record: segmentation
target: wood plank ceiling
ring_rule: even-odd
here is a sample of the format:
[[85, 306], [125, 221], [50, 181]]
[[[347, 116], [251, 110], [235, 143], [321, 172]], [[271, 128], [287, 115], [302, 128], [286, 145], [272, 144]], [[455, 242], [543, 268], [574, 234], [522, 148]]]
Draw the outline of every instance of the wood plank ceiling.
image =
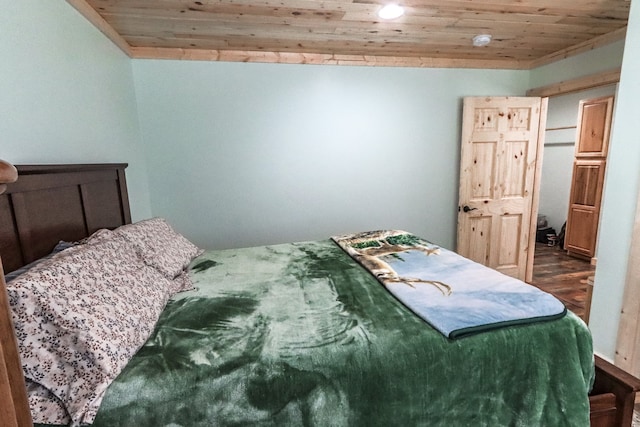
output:
[[[406, 13], [396, 20], [383, 20], [376, 13], [388, 0], [71, 0], [67, 0], [132, 57], [306, 63], [336, 63], [377, 65], [529, 69], [624, 38], [631, 0], [397, 0]], [[490, 45], [479, 47], [472, 46], [472, 38], [479, 34], [490, 34], [492, 38]]]

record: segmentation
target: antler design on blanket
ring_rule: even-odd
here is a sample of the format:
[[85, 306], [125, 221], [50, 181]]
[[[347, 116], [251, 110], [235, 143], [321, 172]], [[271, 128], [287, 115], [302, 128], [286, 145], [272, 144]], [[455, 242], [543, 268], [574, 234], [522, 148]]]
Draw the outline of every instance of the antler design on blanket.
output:
[[403, 283], [415, 289], [414, 284], [420, 283], [433, 285], [446, 296], [450, 295], [453, 292], [450, 286], [440, 281], [406, 277], [402, 277], [386, 262], [380, 258], [386, 255], [391, 255], [411, 250], [419, 251], [424, 253], [428, 256], [440, 253], [438, 247], [433, 248], [423, 244], [419, 239], [412, 240], [410, 244], [405, 244], [401, 236], [394, 235], [390, 232], [366, 233], [358, 238], [350, 241], [349, 252], [367, 269], [386, 285], [393, 283]]

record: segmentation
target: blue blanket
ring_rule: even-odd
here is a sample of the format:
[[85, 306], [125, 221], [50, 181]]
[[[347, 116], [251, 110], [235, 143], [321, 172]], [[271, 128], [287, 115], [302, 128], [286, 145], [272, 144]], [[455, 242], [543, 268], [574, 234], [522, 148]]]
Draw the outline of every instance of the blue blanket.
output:
[[377, 278], [396, 298], [446, 337], [453, 339], [471, 334], [506, 326], [556, 319], [566, 315], [566, 307], [553, 296], [535, 287], [474, 262], [455, 253], [436, 246], [416, 236], [400, 230], [385, 230], [331, 237], [337, 244]]

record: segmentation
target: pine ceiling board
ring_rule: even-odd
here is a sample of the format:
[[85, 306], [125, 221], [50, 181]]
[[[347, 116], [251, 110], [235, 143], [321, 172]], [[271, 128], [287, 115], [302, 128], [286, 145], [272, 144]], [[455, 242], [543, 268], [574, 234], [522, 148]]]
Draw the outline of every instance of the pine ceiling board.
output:
[[495, 21], [485, 20], [466, 19], [460, 20], [448, 28], [452, 29], [456, 28], [465, 29], [475, 34], [482, 30], [489, 29], [495, 33], [521, 33], [526, 32], [533, 33], [537, 33], [541, 35], [548, 34], [565, 35], [569, 34], [577, 36], [576, 38], [587, 38], [591, 37], [595, 34], [601, 34], [609, 31], [599, 30], [592, 26], [580, 25], [547, 24], [541, 23], [527, 23], [501, 22], [499, 26], [495, 26]]
[[[339, 42], [331, 42], [335, 44], [346, 54], [352, 54], [365, 55], [371, 52], [376, 52], [377, 56], [396, 56], [414, 57], [427, 56], [437, 58], [449, 58], [449, 52], [444, 53], [436, 46], [431, 47], [425, 46], [406, 46], [391, 42], [373, 46], [366, 44], [343, 44]], [[252, 40], [232, 39], [234, 40], [217, 40], [213, 42], [206, 39], [185, 39], [164, 43], [157, 40], [142, 40], [135, 38], [138, 45], [152, 47], [167, 47], [178, 48], [187, 42], [192, 43], [194, 48], [209, 50], [225, 49], [248, 50], [253, 45]], [[301, 53], [321, 53], [328, 42], [323, 43], [303, 40], [291, 45], [286, 45], [290, 52]], [[458, 50], [456, 57], [464, 59], [475, 59], [486, 60], [486, 55], [480, 51]], [[265, 51], [273, 51], [284, 46], [280, 40], [262, 40], [263, 44], [260, 50]], [[519, 56], [523, 56], [523, 51], [515, 49], [505, 49], [499, 51], [499, 58], [508, 59]], [[524, 51], [535, 57], [535, 52]], [[388, 53], [393, 51], [392, 55]]]
[[544, 24], [553, 24], [564, 18], [559, 16], [539, 14], [507, 13], [475, 11], [457, 11], [455, 12], [445, 12], [433, 15], [433, 19], [443, 19], [447, 18], [451, 19], [460, 20], [474, 19], [504, 23], [530, 23], [534, 22]]
[[146, 16], [166, 19], [187, 20], [191, 18], [216, 20], [218, 15], [232, 15], [240, 17], [277, 17], [307, 19], [312, 18], [315, 20], [341, 20], [346, 12], [339, 10], [315, 9], [307, 9], [286, 7], [242, 5], [217, 5], [215, 6], [181, 9], [177, 12], [173, 10], [162, 8], [134, 7], [109, 7], [100, 9], [100, 13], [104, 15], [126, 15], [142, 17]]
[[211, 16], [197, 12], [189, 12], [184, 14], [179, 18], [154, 14], [148, 14], [116, 12], [105, 12], [101, 15], [116, 25], [135, 25], [145, 23], [150, 23], [157, 26], [170, 25], [176, 22], [185, 23], [216, 24], [220, 22], [236, 22], [251, 25], [271, 24], [303, 27], [326, 26], [334, 26], [339, 25], [351, 28], [357, 28], [363, 30], [368, 30], [379, 27], [399, 28], [410, 27], [418, 28], [431, 27], [447, 27], [455, 23], [458, 19], [452, 18], [443, 19], [433, 18], [428, 18], [397, 21], [388, 21], [368, 22], [346, 19], [335, 20], [331, 19], [318, 19], [314, 17], [271, 16], [265, 15], [257, 16], [244, 14], [240, 15], [225, 13], [221, 13]]
[[[491, 11], [499, 13], [519, 13], [545, 15], [561, 15], [574, 16], [600, 14], [610, 17], [625, 19], [628, 14], [630, 2], [626, 0], [580, 1], [573, 0], [565, 1], [543, 0], [518, 1], [508, 0], [499, 2], [495, 1], [461, 0], [410, 0], [400, 2], [408, 8], [423, 9], [435, 11], [452, 10], [456, 12], [467, 11]], [[188, 10], [204, 10], [225, 7], [229, 8], [247, 6], [273, 8], [285, 8], [317, 10], [351, 11], [360, 10], [364, 8], [375, 10], [385, 3], [385, 1], [357, 2], [339, 1], [291, 0], [278, 1], [264, 0], [191, 1], [159, 0], [91, 0], [87, 1], [98, 11], [102, 10], [133, 7], [180, 12]]]
[[[450, 11], [454, 13], [471, 12], [493, 12], [507, 15], [516, 13], [528, 15], [551, 16], [585, 16], [600, 15], [608, 19], [614, 18], [626, 20], [629, 10], [629, 0], [590, 1], [520, 1], [506, 0], [502, 2], [446, 0], [418, 0], [400, 2], [405, 6], [416, 11], [424, 10], [434, 14]], [[166, 11], [177, 15], [189, 11], [204, 11], [219, 12], [261, 8], [272, 13], [290, 13], [297, 10], [320, 11], [375, 11], [385, 2], [381, 1], [370, 2], [306, 1], [259, 1], [255, 0], [235, 1], [184, 1], [122, 0], [88, 0], [90, 4], [99, 12], [120, 10], [125, 11], [129, 8], [138, 8], [150, 11]]]
[[[314, 20], [306, 19], [284, 20], [280, 18], [267, 17], [253, 18], [228, 14], [217, 15], [215, 25], [211, 25], [211, 21], [205, 18], [195, 17], [181, 20], [173, 19], [168, 20], [158, 16], [150, 17], [134, 15], [105, 13], [103, 16], [120, 28], [122, 33], [133, 34], [149, 33], [155, 30], [166, 31], [183, 30], [190, 28], [196, 31], [203, 29], [223, 27], [231, 23], [247, 32], [248, 29], [254, 32], [260, 32], [277, 31], [277, 28], [287, 28], [293, 31], [300, 31], [299, 27], [303, 27], [306, 31], [324, 33], [323, 29], [330, 29], [334, 31], [337, 27], [344, 32], [357, 36], [369, 34], [380, 34], [386, 32], [397, 35], [411, 35], [424, 32], [426, 38], [447, 33], [456, 34], [464, 34], [472, 36], [488, 29], [495, 22], [474, 20], [449, 21], [444, 25], [434, 25], [438, 22], [430, 22], [425, 25], [413, 24], [379, 23], [373, 26], [365, 23], [348, 24], [331, 20]], [[533, 34], [542, 37], [555, 37], [566, 40], [569, 29], [573, 39], [584, 40], [599, 34], [594, 31], [593, 27], [581, 26], [517, 23], [500, 23], [499, 35]], [[256, 24], [250, 27], [246, 25], [252, 22]]]
[[[332, 45], [332, 41], [339, 41], [370, 46], [372, 50], [393, 41], [399, 46], [405, 46], [404, 50], [416, 50], [414, 56], [422, 54], [427, 51], [451, 49], [459, 51], [463, 50], [476, 51], [484, 55], [491, 55], [500, 51], [509, 50], [514, 54], [518, 52], [530, 58], [532, 54], [543, 54], [563, 48], [566, 44], [566, 37], [548, 35], [496, 36], [490, 47], [474, 48], [470, 43], [473, 34], [451, 32], [438, 34], [434, 32], [407, 34], [399, 34], [392, 31], [379, 31], [374, 34], [360, 35], [354, 38], [354, 33], [347, 29], [337, 28], [326, 28], [311, 30], [299, 34], [295, 28], [280, 28], [247, 34], [245, 28], [231, 24], [198, 28], [177, 26], [165, 31], [148, 31], [144, 34], [147, 39], [157, 39], [153, 46], [160, 46], [172, 39], [179, 39], [176, 44], [167, 44], [167, 47], [182, 47], [178, 44], [183, 40], [200, 40], [197, 46], [201, 48], [213, 45], [204, 43], [207, 39], [220, 40], [242, 39], [245, 45], [252, 44], [260, 49], [271, 48], [304, 41], [315, 41], [320, 45], [325, 44], [326, 48], [339, 49], [339, 46]], [[139, 34], [123, 35], [132, 46], [145, 46]], [[278, 40], [277, 44], [266, 44], [264, 40]], [[437, 42], [429, 40], [431, 35], [437, 36]], [[322, 35], [322, 39], [318, 40], [318, 35]], [[222, 49], [224, 45], [215, 45]], [[398, 53], [390, 52], [394, 55]]]
[[[387, 0], [66, 0], [72, 4], [83, 3], [94, 10], [132, 49], [148, 47], [147, 55], [161, 48], [215, 50], [221, 52], [193, 56], [221, 58], [224, 50], [243, 50], [265, 54], [234, 52], [233, 57], [268, 58], [286, 58], [286, 53], [291, 51], [298, 60], [307, 48], [317, 61], [320, 55], [353, 55], [395, 58], [408, 57], [413, 64], [419, 56], [423, 63], [429, 63], [428, 57], [434, 57], [437, 63], [442, 63], [442, 58], [449, 58], [453, 62], [481, 58], [487, 63], [511, 61], [514, 68], [563, 57], [588, 46], [591, 40], [617, 40], [609, 34], [619, 34], [626, 26], [630, 2], [624, 0], [398, 0], [406, 9], [406, 15], [394, 21], [384, 21], [375, 14]], [[483, 33], [492, 34], [493, 40], [489, 46], [478, 48], [471, 45], [472, 36]], [[177, 51], [183, 58], [190, 55]], [[267, 50], [277, 54], [266, 56]]]
[[225, 1], [204, 2], [184, 1], [163, 1], [155, 2], [148, 0], [134, 0], [112, 1], [89, 0], [90, 4], [99, 12], [126, 12], [130, 10], [136, 10], [143, 13], [158, 14], [165, 12], [177, 16], [189, 12], [216, 13], [241, 13], [283, 15], [288, 14], [295, 16], [312, 13], [317, 16], [334, 13], [338, 15], [350, 10], [354, 11], [361, 10], [377, 10], [381, 5], [362, 5], [345, 2], [299, 1], [285, 1], [281, 2], [267, 1], [244, 1], [240, 2], [231, 0]]
[[132, 57], [139, 59], [164, 59], [214, 61], [261, 62], [300, 64], [335, 65], [383, 66], [406, 67], [452, 68], [501, 69], [517, 69], [524, 70], [530, 68], [530, 61], [480, 59], [455, 59], [449, 58], [415, 57], [356, 55], [341, 55], [285, 52], [264, 52], [240, 50], [215, 50], [168, 48], [132, 48]]
[[[578, 12], [589, 12], [607, 10], [620, 10], [629, 9], [630, 4], [630, 0], [514, 0], [408, 0], [404, 0], [402, 4], [408, 6], [427, 6], [432, 7], [461, 9], [465, 8], [472, 9], [501, 10], [508, 13], [516, 11], [540, 12], [553, 11]], [[358, 1], [358, 3], [379, 4], [384, 4], [384, 1], [376, 1]]]
[[132, 13], [112, 12], [106, 12], [101, 15], [119, 27], [127, 25], [135, 28], [139, 25], [149, 24], [160, 27], [171, 25], [176, 22], [186, 24], [191, 23], [195, 24], [214, 25], [227, 22], [235, 22], [258, 27], [264, 24], [270, 24], [306, 28], [313, 27], [340, 26], [363, 31], [374, 31], [379, 28], [392, 28], [398, 30], [406, 28], [416, 30], [423, 30], [433, 28], [450, 28], [459, 20], [455, 18], [420, 18], [404, 19], [400, 21], [383, 21], [369, 22], [347, 19], [346, 17], [340, 20], [327, 19], [323, 20], [305, 17], [277, 16], [261, 16], [225, 14], [216, 14], [215, 18], [192, 12], [186, 13], [180, 18], [165, 17], [156, 15], [148, 15]]
[[[564, 16], [557, 20], [558, 24], [583, 25], [592, 25], [598, 28], [609, 29], [621, 28], [619, 27], [626, 25], [627, 18], [621, 19], [618, 18], [614, 19], [603, 17], [591, 16], [587, 17], [581, 16]], [[621, 25], [621, 22], [624, 22], [624, 25]], [[627, 12], [625, 16], [628, 16], [628, 12]]]
[[[101, 15], [105, 17], [113, 17], [126, 16], [138, 18], [146, 18], [171, 21], [172, 20], [187, 21], [191, 20], [214, 21], [225, 17], [232, 16], [239, 20], [243, 20], [250, 21], [254, 19], [263, 19], [267, 18], [283, 22], [287, 20], [315, 21], [344, 20], [345, 12], [339, 11], [333, 11], [313, 12], [307, 11], [296, 14], [291, 13], [292, 9], [284, 10], [281, 9], [270, 13], [263, 9], [257, 9], [253, 8], [242, 11], [235, 11], [224, 9], [217, 11], [187, 10], [178, 14], [173, 11], [162, 9], [149, 10], [140, 8], [120, 8], [101, 11]], [[320, 19], [318, 13], [322, 13], [322, 19]], [[295, 12], [299, 9], [293, 9]]]

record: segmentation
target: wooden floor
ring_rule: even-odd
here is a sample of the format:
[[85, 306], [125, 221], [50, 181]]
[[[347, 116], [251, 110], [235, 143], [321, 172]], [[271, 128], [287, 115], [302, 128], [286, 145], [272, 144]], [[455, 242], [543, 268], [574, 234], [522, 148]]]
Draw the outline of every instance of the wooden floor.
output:
[[[536, 251], [534, 257], [533, 280], [532, 284], [554, 295], [564, 303], [572, 311], [584, 319], [587, 282], [587, 278], [595, 273], [595, 268], [587, 261], [568, 256], [566, 252], [557, 247], [550, 247], [540, 243], [536, 243]], [[632, 427], [640, 427], [640, 395], [636, 394]]]
[[536, 243], [536, 249], [534, 258], [533, 279], [532, 284], [552, 294], [562, 301], [568, 309], [584, 319], [587, 284], [588, 277], [594, 275], [595, 269], [589, 262], [569, 256], [558, 247], [550, 247], [544, 244]]

